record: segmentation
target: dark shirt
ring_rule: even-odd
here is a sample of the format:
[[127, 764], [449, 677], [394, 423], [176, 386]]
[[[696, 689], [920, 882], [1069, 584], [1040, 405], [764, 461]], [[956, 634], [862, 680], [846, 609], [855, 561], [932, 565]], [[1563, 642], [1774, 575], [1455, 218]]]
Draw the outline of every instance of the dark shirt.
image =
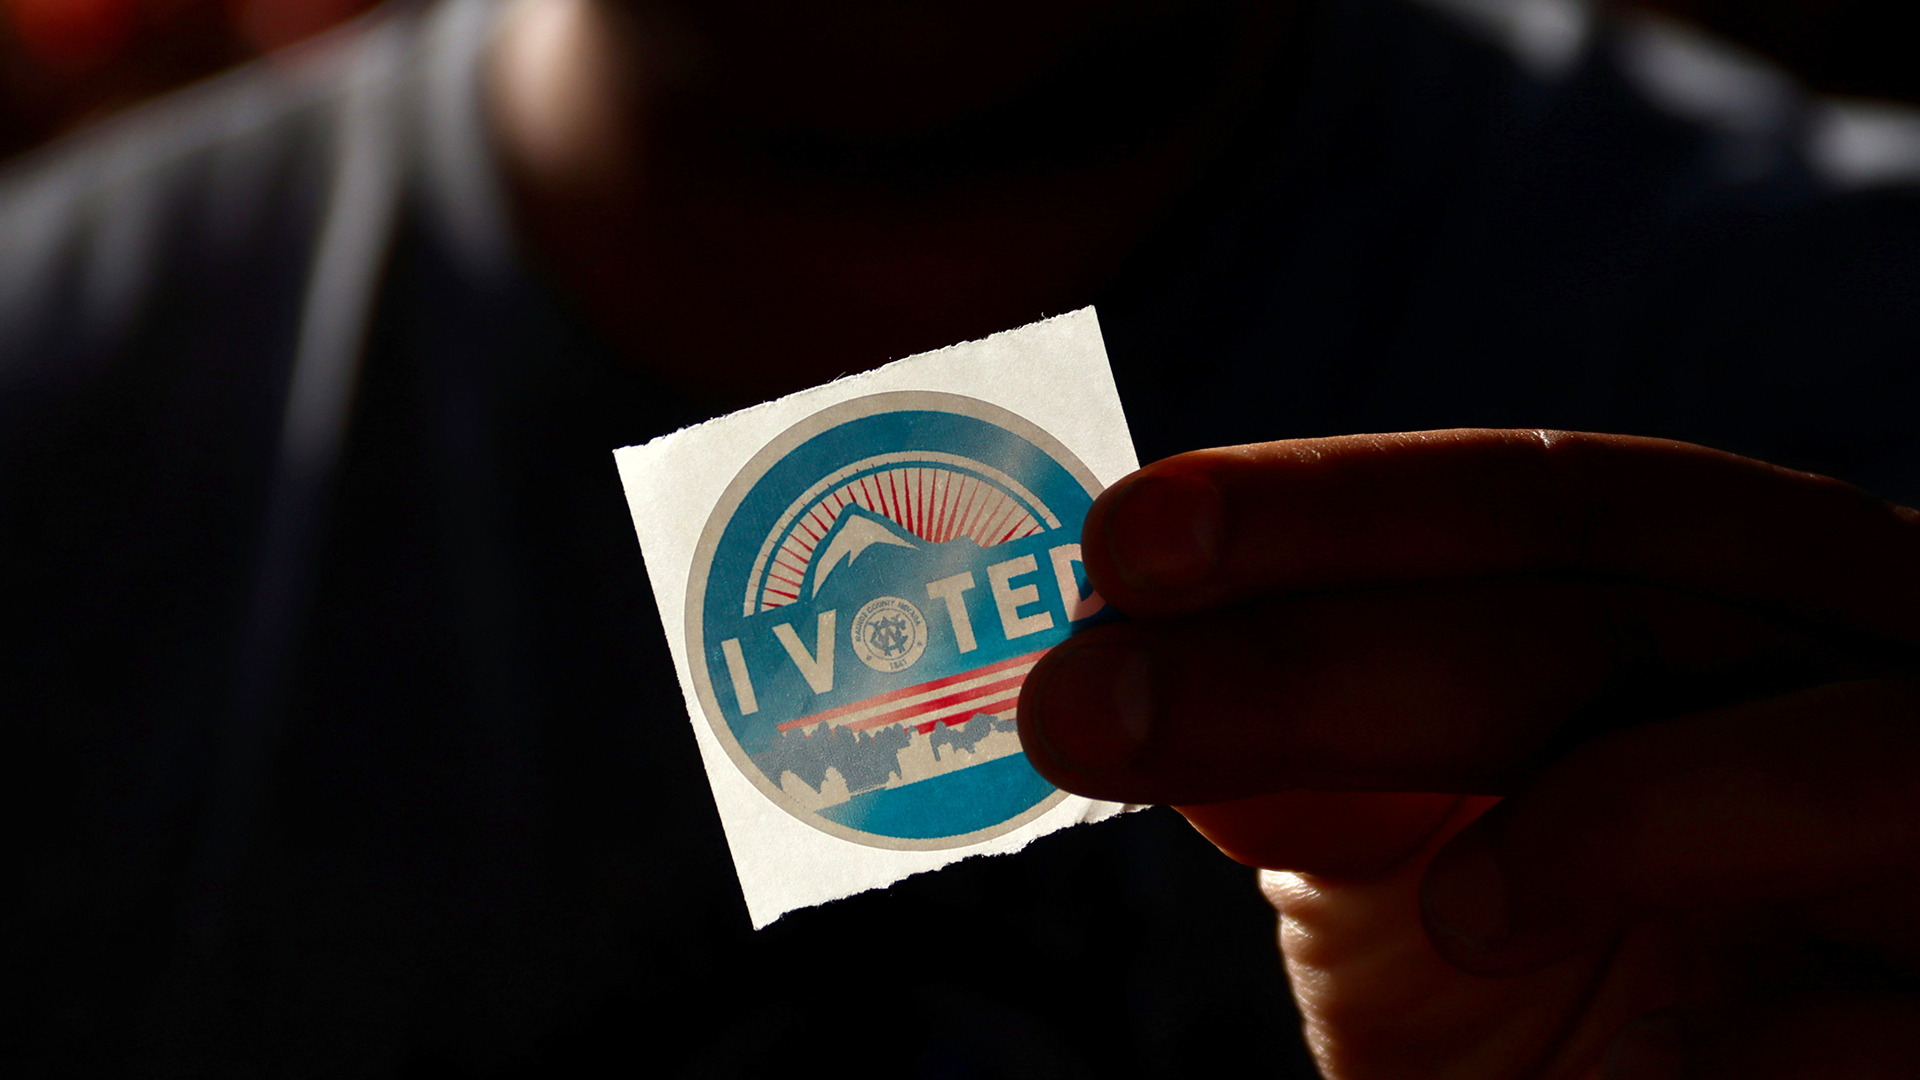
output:
[[[759, 1076], [820, 1061], [856, 1076], [1213, 1076], [1250, 1061], [1307, 1076], [1265, 906], [1237, 868], [1162, 810], [1049, 838], [1015, 857], [979, 860], [749, 931], [674, 679], [609, 451], [706, 417], [604, 346], [515, 252], [477, 110], [477, 63], [494, 11], [481, 0], [386, 12], [350, 34], [180, 94], [15, 164], [0, 188], [0, 606], [14, 626], [0, 676], [9, 908], [0, 936], [5, 1057], [10, 1075], [575, 1075], [608, 1062], [648, 1072]], [[1228, 154], [1098, 302], [1142, 460], [1197, 446], [1306, 435], [1475, 425], [1572, 427], [1681, 437], [1833, 474], [1906, 502], [1920, 501], [1913, 423], [1919, 143], [1905, 115], [1827, 104], [1651, 23], [1600, 23], [1561, 3], [1457, 0], [1449, 13], [1387, 0], [1329, 0], [1314, 15], [1315, 64], [1253, 114]]]

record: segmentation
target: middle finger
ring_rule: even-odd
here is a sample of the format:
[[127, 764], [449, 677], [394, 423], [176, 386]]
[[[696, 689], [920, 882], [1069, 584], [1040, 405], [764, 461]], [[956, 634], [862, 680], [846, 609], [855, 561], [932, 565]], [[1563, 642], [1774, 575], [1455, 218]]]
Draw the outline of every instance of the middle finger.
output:
[[1502, 793], [1521, 775], [1585, 736], [1625, 724], [1862, 673], [1862, 664], [1817, 636], [1740, 607], [1655, 587], [1557, 579], [1515, 578], [1293, 598], [1216, 612], [1093, 628], [1050, 652], [1029, 675], [1020, 705], [1023, 741], [1034, 766], [1063, 788], [1102, 799], [1177, 804], [1208, 803], [1290, 790]]

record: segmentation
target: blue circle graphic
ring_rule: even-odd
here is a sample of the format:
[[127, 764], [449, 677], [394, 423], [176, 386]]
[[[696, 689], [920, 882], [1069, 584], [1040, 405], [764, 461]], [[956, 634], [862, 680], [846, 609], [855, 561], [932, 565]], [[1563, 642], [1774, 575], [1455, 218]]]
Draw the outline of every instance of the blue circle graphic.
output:
[[1016, 699], [1027, 672], [1043, 651], [1106, 612], [1080, 564], [1080, 527], [1099, 485], [1076, 459], [1029, 422], [993, 406], [952, 395], [916, 392], [861, 398], [808, 418], [750, 464], [709, 523], [693, 573], [689, 627], [702, 697], [733, 760], [775, 803], [818, 828], [858, 842], [891, 847], [939, 847], [977, 841], [1028, 821], [1061, 795], [1028, 765], [1018, 741]]

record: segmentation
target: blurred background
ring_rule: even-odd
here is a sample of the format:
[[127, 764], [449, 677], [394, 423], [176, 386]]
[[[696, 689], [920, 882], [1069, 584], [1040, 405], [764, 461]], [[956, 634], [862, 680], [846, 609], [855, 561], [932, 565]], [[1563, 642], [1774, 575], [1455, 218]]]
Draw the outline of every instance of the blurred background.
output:
[[[0, 0], [0, 158], [8, 157], [154, 95], [325, 31], [376, 5], [377, 0]], [[1836, 94], [1920, 101], [1920, 64], [1913, 59], [1913, 37], [1897, 27], [1920, 21], [1900, 0], [1640, 0], [1635, 6], [1694, 22], [1776, 60], [1816, 89]]]
[[[377, 0], [0, 0], [0, 158], [6, 158], [154, 95], [325, 31], [376, 5]], [[1920, 101], [1920, 64], [1913, 59], [1912, 37], [1897, 28], [1920, 20], [1899, 0], [1644, 0], [1634, 6], [1694, 22], [1776, 60], [1816, 89], [1836, 94]]]
[[314, 35], [375, 6], [376, 0], [0, 0], [0, 157], [11, 156], [139, 101]]

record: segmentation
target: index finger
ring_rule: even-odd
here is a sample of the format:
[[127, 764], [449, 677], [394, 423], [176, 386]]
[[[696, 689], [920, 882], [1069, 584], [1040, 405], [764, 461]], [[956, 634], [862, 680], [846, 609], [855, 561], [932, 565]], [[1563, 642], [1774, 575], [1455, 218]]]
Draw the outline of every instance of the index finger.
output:
[[1086, 562], [1095, 587], [1120, 610], [1143, 617], [1193, 612], [1275, 594], [1561, 570], [1620, 577], [1763, 606], [1910, 642], [1920, 641], [1920, 515], [1832, 479], [1685, 443], [1638, 437], [1557, 432], [1467, 429], [1275, 442], [1192, 452], [1157, 462], [1121, 481], [1096, 501], [1084, 528]]

